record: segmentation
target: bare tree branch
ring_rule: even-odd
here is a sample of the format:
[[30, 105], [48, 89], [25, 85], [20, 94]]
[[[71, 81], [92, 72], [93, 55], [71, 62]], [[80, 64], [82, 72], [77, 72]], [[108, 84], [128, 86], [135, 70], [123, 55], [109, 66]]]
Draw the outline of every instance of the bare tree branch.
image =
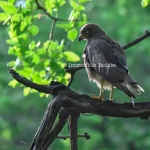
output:
[[71, 74], [70, 80], [68, 85], [67, 85], [69, 88], [72, 83], [74, 79], [74, 74], [75, 76], [76, 71], [80, 70], [84, 68], [83, 66], [75, 67], [70, 67], [66, 66], [65, 69], [65, 71]]
[[131, 42], [123, 46], [122, 48], [125, 50], [137, 44], [147, 38], [150, 37], [150, 31], [146, 30], [145, 34]]
[[50, 43], [53, 37], [54, 28], [57, 21], [57, 19], [54, 19], [51, 27], [51, 31], [49, 35], [49, 37]]
[[54, 19], [52, 23], [51, 28], [49, 35], [49, 41], [46, 51], [45, 55], [46, 54], [47, 55], [49, 47], [51, 43], [53, 36], [55, 25], [57, 21], [57, 19]]
[[[91, 138], [89, 134], [85, 132], [84, 134], [78, 134], [77, 137], [79, 138], [83, 138], [87, 139], [87, 140]], [[60, 139], [67, 140], [65, 139], [70, 138], [70, 136], [62, 136], [58, 135], [57, 138]]]
[[[57, 99], [54, 99], [53, 103], [51, 105], [53, 104], [53, 108], [55, 105], [55, 110], [59, 111], [60, 107], [65, 107], [63, 108], [70, 107], [76, 108], [82, 113], [93, 113], [98, 115], [114, 117], [121, 117], [125, 118], [132, 117], [138, 117], [146, 119], [149, 117], [150, 113], [150, 102], [135, 103], [135, 108], [133, 108], [133, 104], [131, 103], [127, 103], [121, 104], [109, 101], [109, 100], [105, 102], [95, 100], [86, 95], [81, 95], [77, 93], [74, 92], [67, 87], [61, 83], [57, 82], [53, 82], [49, 85], [41, 85], [34, 83], [23, 77], [22, 77], [12, 69], [11, 68], [10, 72], [14, 78], [15, 79], [19, 82], [23, 84], [28, 87], [32, 88], [41, 92], [52, 94], [53, 96], [57, 96]], [[43, 90], [40, 89], [43, 88]]]
[[51, 18], [51, 19], [61, 21], [67, 21], [67, 22], [71, 20], [65, 19], [57, 18], [48, 13], [46, 9], [42, 6], [40, 4], [38, 0], [35, 0], [36, 4], [38, 8], [39, 9], [43, 10], [45, 14]]
[[9, 71], [12, 75], [14, 79], [15, 79], [20, 83], [26, 86], [36, 90], [40, 92], [42, 92], [48, 94], [52, 94], [56, 93], [54, 92], [56, 88], [56, 92], [59, 88], [61, 89], [66, 88], [64, 85], [60, 84], [60, 85], [57, 83], [52, 81], [51, 84], [52, 85], [40, 85], [33, 82], [32, 82], [26, 78], [20, 76], [17, 72], [12, 69], [9, 70]]
[[75, 107], [72, 112], [72, 115], [70, 117], [70, 121], [69, 125], [70, 131], [70, 136], [71, 150], [78, 150], [77, 139], [77, 126], [78, 120], [80, 113]]

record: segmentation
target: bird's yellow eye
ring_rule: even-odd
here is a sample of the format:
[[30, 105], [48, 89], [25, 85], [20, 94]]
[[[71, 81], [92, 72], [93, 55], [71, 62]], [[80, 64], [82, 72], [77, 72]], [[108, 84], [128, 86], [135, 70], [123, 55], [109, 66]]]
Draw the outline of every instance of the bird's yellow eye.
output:
[[84, 33], [88, 33], [88, 30], [85, 30]]

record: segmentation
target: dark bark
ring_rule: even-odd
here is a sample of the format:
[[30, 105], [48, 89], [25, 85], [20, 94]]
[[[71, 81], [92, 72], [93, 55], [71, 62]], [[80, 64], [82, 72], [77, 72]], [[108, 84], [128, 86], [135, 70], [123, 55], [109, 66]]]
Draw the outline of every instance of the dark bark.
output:
[[77, 134], [78, 136], [77, 131], [77, 126], [78, 120], [80, 113], [78, 110], [74, 108], [71, 114], [70, 118], [69, 122], [70, 120], [69, 126], [70, 132], [70, 136], [71, 150], [78, 150], [77, 141], [77, 136], [78, 138]]

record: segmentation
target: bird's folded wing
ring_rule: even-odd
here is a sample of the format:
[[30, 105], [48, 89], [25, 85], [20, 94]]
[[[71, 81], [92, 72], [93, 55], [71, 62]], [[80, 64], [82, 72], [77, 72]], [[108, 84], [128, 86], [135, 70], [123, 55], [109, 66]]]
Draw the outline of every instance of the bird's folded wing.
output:
[[[86, 50], [86, 58], [87, 60], [96, 72], [97, 73], [104, 77], [107, 80], [111, 82], [122, 81], [124, 78], [128, 73], [128, 69], [126, 65], [126, 59], [124, 55], [124, 53], [120, 45], [115, 42], [111, 41], [110, 42], [103, 40], [97, 40], [95, 41], [93, 40], [87, 45]], [[90, 43], [92, 42], [92, 44]], [[113, 43], [110, 43], [111, 42]]]

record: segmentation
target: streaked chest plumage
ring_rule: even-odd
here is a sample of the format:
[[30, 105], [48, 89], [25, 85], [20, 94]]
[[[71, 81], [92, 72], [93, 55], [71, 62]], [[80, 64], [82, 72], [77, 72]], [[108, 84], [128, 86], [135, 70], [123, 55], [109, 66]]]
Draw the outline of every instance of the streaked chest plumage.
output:
[[111, 90], [112, 85], [107, 81], [100, 75], [90, 67], [95, 64], [88, 64], [87, 59], [86, 61], [86, 56], [87, 55], [83, 54], [84, 64], [86, 71], [88, 75], [89, 80], [92, 81], [97, 84], [98, 87], [101, 88], [103, 82], [103, 89], [105, 90], [108, 89], [106, 90]]

